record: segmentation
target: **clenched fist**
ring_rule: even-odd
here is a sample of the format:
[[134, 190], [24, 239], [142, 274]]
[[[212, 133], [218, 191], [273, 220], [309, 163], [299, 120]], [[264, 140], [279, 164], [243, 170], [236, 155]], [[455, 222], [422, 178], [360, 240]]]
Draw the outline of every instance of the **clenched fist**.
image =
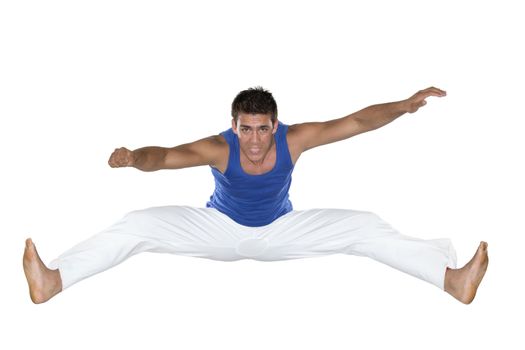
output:
[[108, 162], [109, 165], [114, 168], [119, 167], [125, 167], [134, 166], [135, 159], [134, 156], [133, 152], [124, 147], [122, 147], [115, 149], [115, 150], [111, 155]]

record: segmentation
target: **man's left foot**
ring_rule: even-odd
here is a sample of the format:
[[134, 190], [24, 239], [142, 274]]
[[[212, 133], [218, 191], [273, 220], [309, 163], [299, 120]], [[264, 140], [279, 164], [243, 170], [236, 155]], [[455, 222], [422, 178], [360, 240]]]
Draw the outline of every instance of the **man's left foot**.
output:
[[488, 266], [488, 253], [487, 249], [488, 245], [486, 242], [481, 242], [473, 258], [461, 269], [451, 269], [447, 268], [445, 279], [445, 291], [453, 296], [464, 304], [470, 304], [475, 297], [478, 288], [484, 276]]

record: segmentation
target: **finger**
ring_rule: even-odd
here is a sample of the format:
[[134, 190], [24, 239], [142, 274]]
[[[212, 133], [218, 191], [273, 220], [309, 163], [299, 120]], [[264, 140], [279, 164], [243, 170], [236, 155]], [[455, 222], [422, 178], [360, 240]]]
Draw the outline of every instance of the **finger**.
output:
[[444, 90], [437, 88], [433, 86], [432, 86], [430, 87], [429, 87], [423, 90], [424, 91], [437, 91], [444, 92]]
[[439, 97], [446, 96], [446, 91], [440, 89], [435, 87], [430, 87], [421, 91], [423, 93], [427, 96], [435, 96]]
[[124, 155], [123, 153], [122, 164], [124, 166], [128, 166], [129, 164], [129, 157], [127, 153], [127, 151]]
[[118, 161], [119, 155], [119, 148], [115, 148], [115, 149], [110, 156], [108, 163], [111, 167], [116, 168], [114, 167], [119, 167]]
[[113, 167], [120, 167], [121, 165], [121, 154], [118, 150], [114, 152], [111, 157], [110, 160]]

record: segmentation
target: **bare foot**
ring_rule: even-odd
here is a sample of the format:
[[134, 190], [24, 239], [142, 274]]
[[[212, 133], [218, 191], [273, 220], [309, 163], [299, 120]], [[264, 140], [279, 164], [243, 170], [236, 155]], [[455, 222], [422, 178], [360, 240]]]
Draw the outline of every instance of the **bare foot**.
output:
[[34, 244], [30, 238], [26, 239], [26, 245], [23, 257], [23, 266], [26, 277], [28, 283], [31, 300], [36, 304], [45, 302], [62, 290], [62, 281], [58, 270], [52, 270], [47, 268], [39, 257]]
[[453, 296], [464, 304], [470, 304], [473, 300], [476, 294], [478, 288], [483, 278], [488, 266], [488, 254], [487, 250], [488, 244], [485, 242], [481, 242], [473, 258], [461, 269], [447, 269], [445, 277], [445, 291]]

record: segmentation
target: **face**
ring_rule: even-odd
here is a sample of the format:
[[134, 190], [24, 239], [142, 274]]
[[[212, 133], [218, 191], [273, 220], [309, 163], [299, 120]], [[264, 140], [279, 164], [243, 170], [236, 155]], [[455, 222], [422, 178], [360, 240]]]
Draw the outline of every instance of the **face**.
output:
[[238, 136], [241, 151], [251, 162], [258, 162], [263, 160], [273, 144], [273, 136], [277, 130], [278, 124], [277, 119], [272, 126], [271, 114], [249, 114], [239, 113], [236, 126], [235, 120], [232, 120], [232, 129]]

